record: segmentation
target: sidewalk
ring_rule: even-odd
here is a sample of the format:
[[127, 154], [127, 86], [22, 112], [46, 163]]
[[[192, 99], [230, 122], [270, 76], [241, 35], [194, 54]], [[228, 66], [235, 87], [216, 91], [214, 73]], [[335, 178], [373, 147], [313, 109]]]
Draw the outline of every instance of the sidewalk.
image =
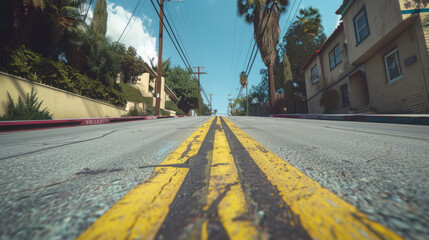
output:
[[69, 127], [91, 125], [106, 124], [110, 123], [125, 122], [130, 121], [149, 120], [167, 118], [185, 117], [183, 116], [144, 116], [140, 117], [127, 117], [105, 118], [98, 118], [76, 119], [72, 119], [50, 120], [38, 120], [16, 121], [0, 121], [0, 132], [19, 131], [28, 130], [45, 129], [50, 128]]
[[346, 121], [371, 122], [382, 123], [408, 124], [419, 125], [429, 125], [429, 114], [275, 114], [268, 117], [284, 118], [307, 119], [325, 120]]

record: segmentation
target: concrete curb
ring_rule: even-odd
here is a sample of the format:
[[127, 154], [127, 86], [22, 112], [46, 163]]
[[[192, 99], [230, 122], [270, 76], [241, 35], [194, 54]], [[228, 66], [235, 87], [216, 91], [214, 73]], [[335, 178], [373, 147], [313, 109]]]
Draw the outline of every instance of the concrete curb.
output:
[[16, 121], [0, 121], [0, 132], [20, 131], [24, 131], [41, 129], [56, 128], [69, 127], [91, 125], [106, 124], [113, 123], [133, 121], [147, 120], [151, 120], [169, 118], [186, 117], [184, 116], [144, 116], [140, 117], [127, 117], [105, 118], [97, 118], [75, 119], [47, 120], [38, 120]]
[[418, 125], [429, 125], [429, 114], [417, 115], [394, 115], [388, 114], [378, 115], [372, 114], [340, 114], [275, 114], [273, 115], [269, 115], [269, 117], [282, 118], [308, 119], [323, 120], [346, 121], [368, 122], [381, 123], [407, 124]]

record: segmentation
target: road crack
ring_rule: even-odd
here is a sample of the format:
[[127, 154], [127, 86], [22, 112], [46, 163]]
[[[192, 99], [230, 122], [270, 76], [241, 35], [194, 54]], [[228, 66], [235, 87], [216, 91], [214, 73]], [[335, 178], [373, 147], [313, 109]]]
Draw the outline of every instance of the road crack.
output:
[[366, 161], [366, 163], [369, 163], [375, 160], [386, 157], [391, 155], [391, 149], [387, 149], [385, 154], [372, 158]]
[[61, 147], [75, 144], [80, 143], [86, 142], [103, 138], [119, 130], [113, 130], [98, 137], [87, 139], [79, 141], [68, 143], [63, 144], [46, 148], [41, 149], [25, 153], [23, 153], [6, 157], [0, 158], [0, 161], [12, 158], [19, 157], [31, 154], [49, 150], [52, 149]]

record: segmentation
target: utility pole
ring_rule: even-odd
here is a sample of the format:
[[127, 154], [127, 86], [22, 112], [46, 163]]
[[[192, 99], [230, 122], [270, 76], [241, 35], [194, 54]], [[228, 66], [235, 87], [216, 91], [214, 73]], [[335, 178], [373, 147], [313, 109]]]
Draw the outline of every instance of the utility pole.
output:
[[198, 69], [198, 72], [195, 74], [198, 74], [198, 113], [200, 117], [201, 115], [201, 95], [200, 78], [200, 74], [208, 74], [205, 72], [200, 72], [200, 69], [204, 69], [206, 67], [195, 67], [193, 68]]
[[231, 104], [232, 98], [231, 99], [232, 95], [233, 94], [228, 94], [227, 96], [229, 97], [228, 100], [229, 101], [227, 109], [227, 115], [229, 116], [231, 114], [230, 111]]
[[215, 94], [208, 94], [210, 97], [210, 109], [211, 117], [213, 113], [212, 104], [212, 96]]
[[229, 101], [228, 110], [228, 115], [234, 116], [233, 115], [233, 104], [232, 103], [233, 99], [231, 98], [229, 98], [228, 101]]
[[160, 0], [160, 12], [159, 33], [159, 39], [158, 60], [157, 78], [156, 89], [156, 111], [155, 116], [160, 116], [161, 89], [162, 65], [162, 56], [163, 36], [163, 20], [164, 4], [164, 0]]
[[249, 109], [248, 94], [248, 85], [246, 82], [246, 116], [249, 116]]

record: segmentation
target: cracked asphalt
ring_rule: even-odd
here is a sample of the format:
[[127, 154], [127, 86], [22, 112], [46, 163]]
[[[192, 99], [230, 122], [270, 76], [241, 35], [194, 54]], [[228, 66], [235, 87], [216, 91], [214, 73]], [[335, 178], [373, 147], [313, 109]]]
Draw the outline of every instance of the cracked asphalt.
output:
[[152, 173], [153, 169], [204, 123], [208, 121], [208, 117], [155, 120], [66, 128], [6, 133], [0, 133], [0, 239], [74, 239], [93, 223], [114, 204], [135, 186], [145, 180]]
[[373, 123], [349, 122], [315, 120], [267, 118], [255, 117], [227, 117], [230, 121], [268, 149], [297, 168], [311, 178], [366, 214], [370, 219], [381, 223], [408, 239], [429, 239], [429, 181], [429, 126]]
[[[20, 132], [0, 133], [0, 239], [75, 239], [134, 187], [149, 177], [153, 170], [157, 166], [200, 126], [208, 121], [210, 117], [193, 117], [144, 121]], [[268, 149], [364, 213], [372, 220], [379, 222], [408, 239], [428, 239], [429, 205], [429, 126], [420, 126], [388, 124], [246, 117], [227, 117], [230, 121]], [[267, 191], [266, 196], [272, 196], [276, 189], [270, 189], [257, 178], [251, 165], [238, 163], [237, 167], [247, 184], [244, 188], [251, 188], [248, 192]], [[237, 141], [226, 131], [233, 151], [242, 151]], [[276, 198], [266, 202], [267, 213]], [[196, 171], [194, 178], [202, 180]], [[169, 217], [174, 224], [175, 215]], [[187, 195], [188, 190], [181, 195]]]

